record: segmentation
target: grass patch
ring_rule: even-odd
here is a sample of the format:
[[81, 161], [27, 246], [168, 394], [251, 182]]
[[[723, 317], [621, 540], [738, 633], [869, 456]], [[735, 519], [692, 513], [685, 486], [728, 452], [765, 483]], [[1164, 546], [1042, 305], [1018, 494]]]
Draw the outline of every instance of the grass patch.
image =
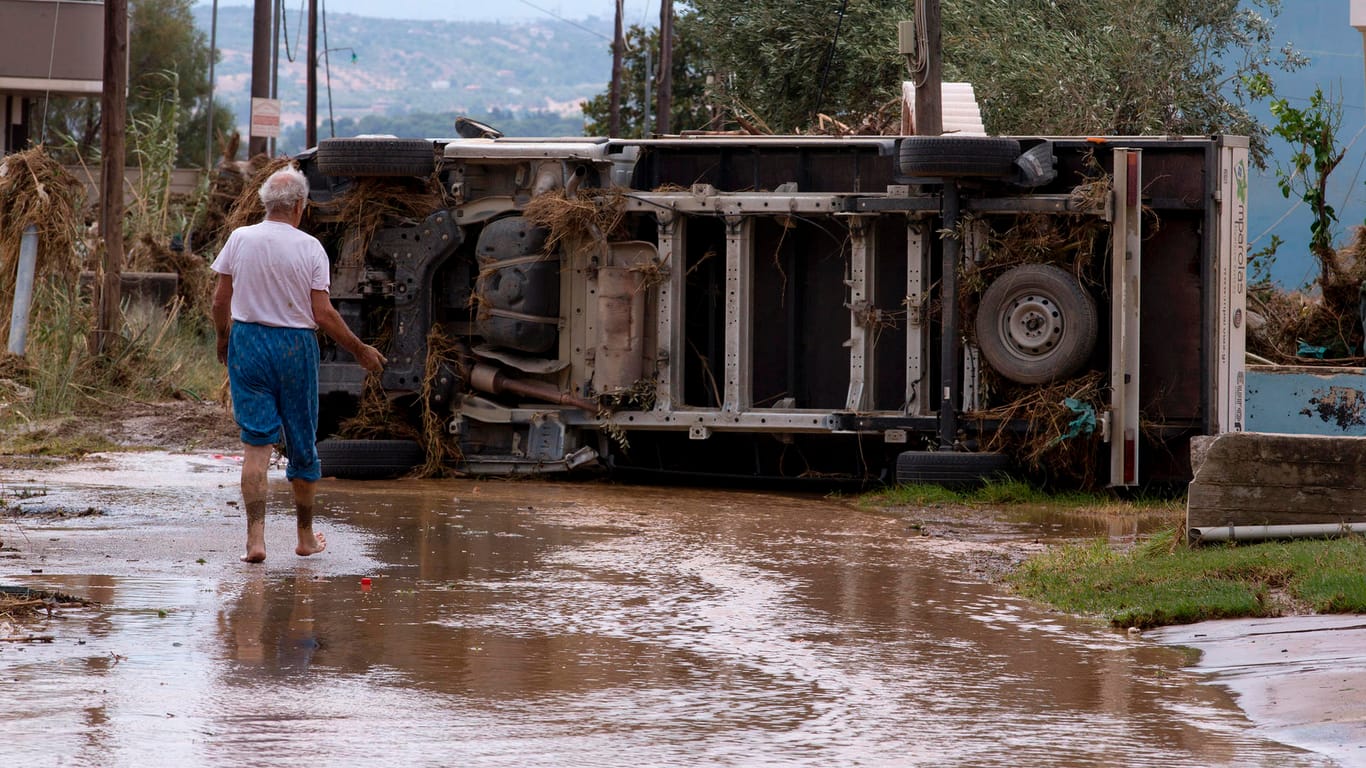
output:
[[50, 457], [77, 458], [93, 453], [116, 451], [125, 449], [104, 437], [84, 432], [76, 432], [68, 433], [60, 427], [56, 429], [24, 429], [7, 433], [0, 441], [0, 454], [42, 456]]
[[989, 481], [977, 489], [959, 491], [932, 484], [910, 484], [886, 488], [864, 494], [859, 497], [859, 505], [865, 507], [962, 505], [969, 506], [1004, 506], [1027, 505], [1070, 508], [1079, 511], [1128, 513], [1148, 511], [1170, 511], [1184, 508], [1184, 500], [1179, 498], [1147, 497], [1124, 499], [1101, 493], [1082, 491], [1053, 492], [1041, 490], [1023, 481], [1005, 479]]
[[1146, 628], [1220, 618], [1277, 616], [1293, 612], [1345, 613], [1366, 611], [1366, 538], [1357, 536], [1326, 540], [1305, 540], [1190, 548], [1179, 531], [1172, 529], [1126, 551], [1116, 550], [1101, 540], [1057, 547], [1027, 560], [1008, 580], [1022, 594], [1072, 613], [1102, 616], [1115, 626]]

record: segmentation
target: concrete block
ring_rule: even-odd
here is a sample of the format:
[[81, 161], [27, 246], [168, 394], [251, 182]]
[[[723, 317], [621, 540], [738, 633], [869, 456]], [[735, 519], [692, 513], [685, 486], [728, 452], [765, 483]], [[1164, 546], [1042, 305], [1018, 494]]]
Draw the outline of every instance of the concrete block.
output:
[[1188, 489], [1187, 528], [1262, 525], [1335, 524], [1366, 521], [1366, 477], [1361, 476], [1366, 464], [1366, 438], [1276, 434], [1241, 432], [1192, 439], [1193, 478]]

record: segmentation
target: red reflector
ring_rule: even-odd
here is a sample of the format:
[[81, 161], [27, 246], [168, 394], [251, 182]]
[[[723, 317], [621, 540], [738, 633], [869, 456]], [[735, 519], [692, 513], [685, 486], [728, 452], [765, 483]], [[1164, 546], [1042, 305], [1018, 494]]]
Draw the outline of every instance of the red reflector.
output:
[[1133, 151], [1127, 154], [1127, 191], [1129, 204], [1137, 204], [1139, 200], [1139, 155]]

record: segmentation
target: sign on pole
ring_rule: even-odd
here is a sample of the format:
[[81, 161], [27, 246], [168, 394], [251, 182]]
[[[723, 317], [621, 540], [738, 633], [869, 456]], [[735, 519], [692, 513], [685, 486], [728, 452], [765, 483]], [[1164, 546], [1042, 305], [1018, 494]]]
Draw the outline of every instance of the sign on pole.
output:
[[280, 138], [281, 100], [275, 99], [253, 97], [251, 101], [250, 136], [254, 138]]

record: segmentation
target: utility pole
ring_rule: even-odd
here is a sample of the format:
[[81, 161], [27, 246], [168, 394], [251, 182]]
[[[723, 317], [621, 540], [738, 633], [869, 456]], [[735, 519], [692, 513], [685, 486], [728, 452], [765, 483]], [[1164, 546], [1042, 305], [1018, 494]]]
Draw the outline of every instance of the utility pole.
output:
[[916, 135], [937, 136], [942, 135], [942, 48], [940, 0], [918, 0], [917, 5], [921, 13], [916, 20], [917, 34], [925, 48], [919, 51], [920, 70], [913, 73], [915, 88], [915, 131]]
[[216, 41], [216, 33], [218, 14], [218, 0], [213, 0], [212, 6], [208, 84], [208, 93], [206, 117], [205, 160], [204, 170], [206, 174], [211, 172], [215, 166], [213, 157], [215, 105], [214, 94], [215, 85]]
[[309, 148], [317, 146], [317, 42], [318, 11], [317, 0], [308, 0], [308, 18], [306, 54], [307, 58], [306, 71], [306, 105], [305, 146]]
[[672, 132], [671, 120], [672, 106], [672, 71], [674, 14], [672, 0], [661, 0], [660, 33], [660, 60], [657, 117], [658, 134], [668, 134]]
[[[278, 100], [279, 56], [281, 28], [281, 22], [283, 11], [282, 0], [273, 0], [271, 31], [270, 98]], [[269, 153], [273, 158], [276, 154], [277, 137], [270, 137], [269, 142]]]
[[[254, 7], [252, 47], [251, 93], [252, 98], [271, 98], [271, 75], [270, 71], [271, 57], [271, 34], [274, 4], [272, 0], [255, 0]], [[248, 146], [248, 157], [267, 153], [268, 141], [267, 137], [251, 135]]]
[[612, 76], [609, 94], [609, 136], [614, 138], [621, 136], [621, 96], [623, 73], [624, 41], [623, 26], [623, 10], [624, 0], [615, 0], [615, 28], [612, 49], [613, 53]]
[[96, 356], [105, 352], [108, 335], [120, 332], [121, 275], [124, 245], [123, 238], [123, 202], [128, 44], [128, 0], [104, 0], [103, 88], [101, 102], [101, 158], [100, 231], [104, 244], [101, 279], [96, 298], [96, 323], [88, 344], [91, 353]]

